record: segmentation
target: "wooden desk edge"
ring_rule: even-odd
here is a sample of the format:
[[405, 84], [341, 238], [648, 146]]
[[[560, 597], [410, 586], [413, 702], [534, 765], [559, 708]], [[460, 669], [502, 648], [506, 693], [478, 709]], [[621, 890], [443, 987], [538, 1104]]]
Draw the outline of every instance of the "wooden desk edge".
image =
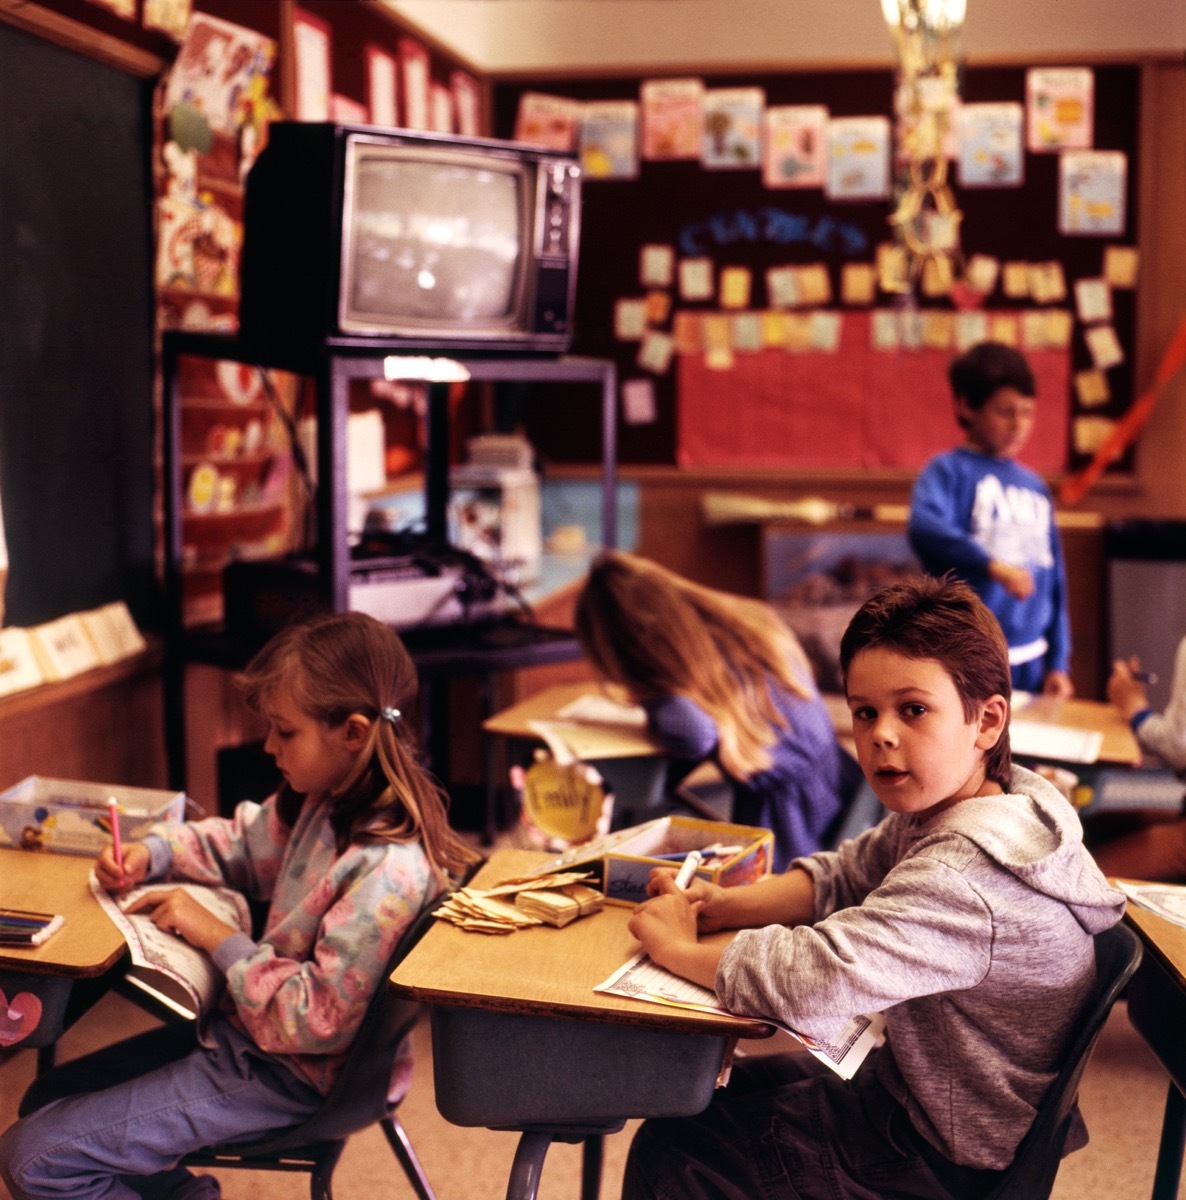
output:
[[623, 1007], [592, 1007], [559, 1002], [545, 1003], [513, 998], [473, 997], [422, 985], [404, 984], [397, 979], [398, 967], [389, 978], [389, 986], [398, 994], [423, 1004], [538, 1017], [557, 1017], [644, 1028], [660, 1031], [667, 1029], [678, 1032], [750, 1039], [763, 1039], [773, 1036], [777, 1027], [759, 1019], [742, 1016], [719, 1016], [694, 1010], [639, 1003], [637, 1007], [624, 1007], [631, 1002], [623, 1001]]

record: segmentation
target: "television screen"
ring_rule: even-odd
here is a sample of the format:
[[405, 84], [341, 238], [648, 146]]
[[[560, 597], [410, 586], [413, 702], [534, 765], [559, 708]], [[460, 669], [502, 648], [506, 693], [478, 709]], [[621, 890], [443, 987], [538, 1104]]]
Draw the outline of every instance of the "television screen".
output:
[[404, 154], [392, 149], [368, 147], [358, 149], [353, 162], [351, 218], [346, 234], [343, 267], [345, 277], [343, 326], [396, 319], [446, 327], [471, 323], [483, 326], [516, 320], [521, 309], [524, 268], [521, 256], [523, 232], [532, 226], [524, 215], [524, 174], [513, 161], [505, 169], [444, 154]]

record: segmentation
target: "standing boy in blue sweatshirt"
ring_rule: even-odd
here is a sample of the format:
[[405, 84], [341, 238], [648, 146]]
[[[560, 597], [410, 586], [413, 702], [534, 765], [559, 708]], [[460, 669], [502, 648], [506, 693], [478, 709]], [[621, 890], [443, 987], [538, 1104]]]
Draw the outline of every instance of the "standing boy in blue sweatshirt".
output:
[[955, 359], [948, 367], [957, 420], [966, 433], [966, 444], [932, 459], [922, 470], [913, 491], [908, 531], [911, 544], [928, 573], [938, 576], [950, 571], [968, 582], [999, 620], [1007, 640], [1014, 689], [1065, 697], [1074, 693], [1069, 675], [1070, 637], [1063, 558], [1050, 494], [1041, 477], [1014, 461], [1032, 433], [1036, 405], [1034, 376], [1022, 354], [1004, 343], [982, 342]]

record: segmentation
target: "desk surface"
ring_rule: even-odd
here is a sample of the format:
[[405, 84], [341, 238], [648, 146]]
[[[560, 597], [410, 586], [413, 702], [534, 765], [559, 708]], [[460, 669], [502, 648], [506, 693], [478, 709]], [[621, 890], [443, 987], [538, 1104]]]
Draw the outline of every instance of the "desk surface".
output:
[[663, 753], [661, 746], [642, 729], [624, 725], [606, 725], [562, 720], [557, 715], [567, 704], [583, 695], [601, 695], [601, 689], [595, 681], [553, 685], [496, 714], [483, 723], [486, 732], [529, 739], [540, 739], [539, 733], [531, 724], [535, 721], [545, 721], [555, 726], [558, 733], [575, 755], [584, 760], [595, 759], [659, 756]]
[[0, 945], [0, 967], [37, 974], [50, 974], [74, 978], [94, 977], [105, 973], [127, 950], [125, 939], [90, 893], [88, 879], [94, 861], [90, 857], [0, 848], [0, 905], [64, 915], [66, 923], [41, 946], [31, 949]]
[[1125, 918], [1136, 930], [1147, 950], [1160, 961], [1182, 989], [1186, 991], [1186, 927], [1178, 925], [1130, 901], [1126, 907]]
[[[1075, 698], [1063, 700], [1037, 695], [1012, 714], [1017, 718], [1030, 722], [1051, 724], [1071, 729], [1097, 731], [1103, 735], [1098, 762], [1108, 764], [1136, 766], [1142, 759], [1140, 748], [1127, 722], [1112, 703]], [[842, 696], [828, 695], [824, 698], [840, 741], [851, 743], [852, 731], [851, 715]]]
[[[640, 949], [627, 930], [630, 908], [608, 904], [603, 910], [558, 929], [546, 926], [523, 929], [507, 935], [484, 935], [465, 931], [438, 920], [389, 978], [395, 990], [426, 1003], [537, 1016], [561, 1016], [662, 1030], [752, 1038], [770, 1037], [774, 1028], [760, 1021], [683, 1010], [596, 993], [593, 989]], [[553, 856], [531, 851], [503, 850], [495, 852], [474, 878], [473, 886], [488, 887], [538, 866]]]

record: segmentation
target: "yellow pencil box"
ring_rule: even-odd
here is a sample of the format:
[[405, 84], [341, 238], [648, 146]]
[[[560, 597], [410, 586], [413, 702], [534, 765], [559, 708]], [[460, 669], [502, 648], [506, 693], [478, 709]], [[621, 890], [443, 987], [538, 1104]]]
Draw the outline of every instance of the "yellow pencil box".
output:
[[117, 802], [121, 840], [130, 841], [142, 838], [157, 821], [185, 819], [185, 793], [91, 782], [57, 779], [31, 775], [0, 794], [0, 846], [94, 856], [112, 840], [109, 801], [114, 797]]

